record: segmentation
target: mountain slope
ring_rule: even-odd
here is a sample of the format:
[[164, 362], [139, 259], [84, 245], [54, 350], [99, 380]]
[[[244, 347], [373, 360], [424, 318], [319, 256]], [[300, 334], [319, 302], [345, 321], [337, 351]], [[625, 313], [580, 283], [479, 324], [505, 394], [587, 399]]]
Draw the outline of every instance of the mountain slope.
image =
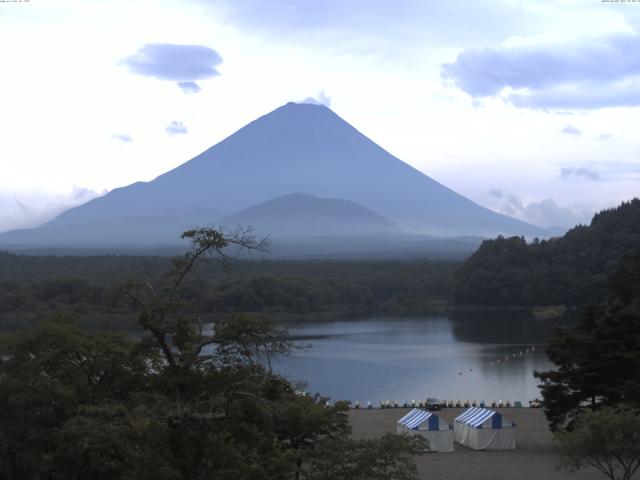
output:
[[556, 305], [563, 304], [576, 305], [603, 300], [610, 292], [609, 277], [620, 267], [619, 263], [625, 255], [638, 251], [640, 244], [640, 199], [636, 198], [615, 208], [602, 211], [594, 216], [589, 226], [578, 226], [570, 230], [563, 236], [546, 241], [527, 243], [519, 237], [493, 239], [483, 242], [479, 249], [458, 268], [452, 283], [452, 295], [454, 303], [461, 305], [529, 305]]
[[442, 185], [388, 153], [324, 106], [289, 103], [256, 120], [193, 159], [149, 182], [140, 182], [113, 191], [106, 195], [63, 213], [50, 222], [36, 229], [0, 235], [0, 244], [99, 245], [160, 244], [173, 243], [184, 226], [212, 223], [216, 219], [290, 192], [303, 192], [308, 195], [349, 200], [374, 211], [406, 229], [434, 235], [482, 235], [509, 234], [544, 236], [542, 229], [494, 212], [480, 206]]
[[338, 236], [347, 233], [351, 235], [385, 233], [397, 228], [393, 222], [370, 210], [350, 201], [339, 199], [330, 199], [320, 198], [300, 193], [294, 193], [266, 201], [248, 208], [217, 221], [216, 224], [231, 228], [238, 225], [243, 226], [250, 225], [254, 227], [256, 234], [261, 236], [269, 234], [276, 238], [290, 238], [316, 236]]

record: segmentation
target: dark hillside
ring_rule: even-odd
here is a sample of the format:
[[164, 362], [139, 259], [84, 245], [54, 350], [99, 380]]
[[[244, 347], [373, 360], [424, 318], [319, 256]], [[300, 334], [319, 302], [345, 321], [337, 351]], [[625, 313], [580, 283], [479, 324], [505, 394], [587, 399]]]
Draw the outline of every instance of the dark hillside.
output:
[[452, 297], [455, 305], [520, 305], [524, 306], [564, 304], [577, 305], [600, 300], [609, 295], [610, 289], [608, 277], [614, 272], [620, 259], [640, 245], [640, 199], [636, 198], [617, 207], [600, 212], [594, 216], [589, 226], [577, 226], [562, 237], [528, 243], [521, 237], [501, 237], [483, 242], [480, 247], [457, 271], [452, 282]]

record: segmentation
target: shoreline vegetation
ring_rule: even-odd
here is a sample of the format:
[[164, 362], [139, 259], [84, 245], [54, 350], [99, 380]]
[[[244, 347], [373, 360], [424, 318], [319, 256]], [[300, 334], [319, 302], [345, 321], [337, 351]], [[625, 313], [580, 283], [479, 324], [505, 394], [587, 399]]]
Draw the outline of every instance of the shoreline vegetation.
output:
[[[205, 323], [237, 314], [259, 315], [277, 323], [288, 324], [386, 317], [401, 317], [441, 315], [462, 315], [468, 312], [512, 312], [531, 316], [533, 320], [560, 320], [567, 308], [561, 305], [455, 305], [449, 297], [449, 285], [460, 262], [435, 260], [407, 261], [251, 261], [238, 261], [226, 271], [215, 265], [200, 264], [183, 288], [182, 294], [197, 306], [201, 320]], [[138, 330], [132, 305], [119, 289], [129, 278], [142, 277], [152, 281], [162, 277], [162, 269], [171, 263], [168, 257], [109, 256], [85, 257], [27, 256], [0, 252], [0, 330], [13, 330], [27, 327], [39, 320], [61, 314], [72, 315], [90, 329]]]
[[[307, 322], [378, 315], [397, 316], [444, 314], [447, 308], [448, 285], [459, 262], [434, 260], [408, 261], [237, 261], [226, 270], [215, 264], [199, 264], [181, 287], [181, 296], [192, 304], [203, 322], [236, 314], [258, 314], [276, 322]], [[35, 321], [62, 312], [75, 316], [92, 329], [112, 328], [129, 330], [136, 327], [134, 309], [119, 288], [132, 278], [143, 278], [152, 282], [161, 280], [172, 259], [165, 257], [130, 257], [110, 256], [88, 257], [37, 257], [0, 253], [0, 324], [5, 329], [13, 329], [31, 325]]]

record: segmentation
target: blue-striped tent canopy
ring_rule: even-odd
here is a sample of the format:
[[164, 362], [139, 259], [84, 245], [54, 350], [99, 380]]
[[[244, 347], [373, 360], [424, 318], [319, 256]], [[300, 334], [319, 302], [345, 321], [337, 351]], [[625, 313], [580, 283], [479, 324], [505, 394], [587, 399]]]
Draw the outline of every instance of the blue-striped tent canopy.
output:
[[446, 421], [440, 418], [436, 415], [428, 411], [419, 409], [413, 409], [408, 413], [397, 421], [396, 430], [399, 434], [420, 435], [427, 439], [429, 443], [429, 450], [435, 452], [453, 452], [454, 448], [453, 443], [454, 438], [453, 431], [453, 427]]
[[474, 407], [468, 409], [456, 418], [454, 424], [454, 434], [455, 440], [462, 445], [478, 450], [507, 450], [516, 448], [516, 425], [507, 420], [499, 413], [495, 411], [479, 407]]
[[[474, 428], [489, 428], [498, 429], [506, 427], [516, 427], [513, 423], [506, 421], [501, 414], [495, 411], [479, 407], [472, 407], [467, 410], [457, 417], [456, 416], [455, 421], [468, 425]], [[492, 424], [487, 423], [490, 419]]]
[[[438, 416], [428, 411], [417, 409], [412, 409], [410, 412], [397, 421], [398, 424], [403, 426], [410, 430], [418, 430], [416, 429], [435, 431], [441, 430], [440, 420]], [[447, 423], [446, 428], [447, 429], [451, 428]]]

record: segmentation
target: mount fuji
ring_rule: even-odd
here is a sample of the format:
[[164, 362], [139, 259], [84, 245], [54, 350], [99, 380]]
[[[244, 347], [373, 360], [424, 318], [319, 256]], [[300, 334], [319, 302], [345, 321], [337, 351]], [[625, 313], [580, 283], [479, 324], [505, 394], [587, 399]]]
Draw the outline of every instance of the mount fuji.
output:
[[549, 237], [544, 229], [492, 211], [477, 204], [443, 185], [395, 157], [361, 133], [327, 107], [321, 105], [289, 103], [257, 119], [194, 158], [148, 182], [140, 182], [114, 190], [83, 205], [68, 210], [42, 226], [0, 234], [0, 246], [27, 248], [40, 247], [92, 248], [161, 246], [178, 245], [180, 232], [197, 225], [231, 226], [242, 222], [254, 224], [258, 234], [270, 234], [275, 239], [312, 236], [348, 237], [381, 234], [394, 237], [423, 235], [427, 238], [463, 236], [485, 237], [499, 234]]

